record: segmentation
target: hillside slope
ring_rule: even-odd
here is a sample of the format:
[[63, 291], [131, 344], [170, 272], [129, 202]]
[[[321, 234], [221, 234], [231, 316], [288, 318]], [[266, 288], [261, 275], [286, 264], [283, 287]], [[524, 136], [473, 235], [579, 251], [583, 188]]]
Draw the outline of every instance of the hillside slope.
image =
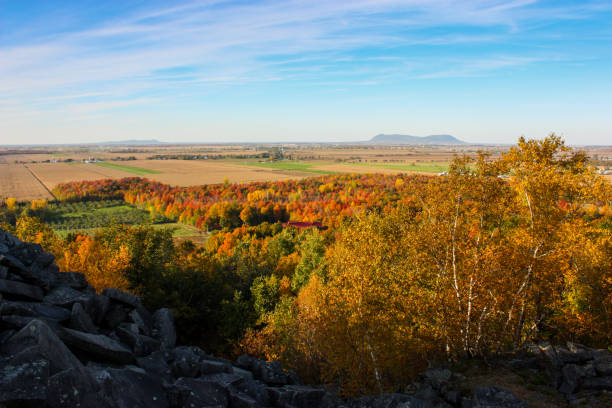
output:
[[404, 144], [427, 145], [462, 145], [467, 143], [454, 137], [454, 136], [445, 134], [424, 136], [422, 137], [417, 136], [396, 134], [379, 134], [370, 139], [369, 143], [378, 144]]
[[[163, 308], [151, 313], [143, 307], [138, 296], [110, 288], [97, 295], [81, 273], [59, 272], [52, 255], [43, 251], [40, 245], [25, 243], [0, 229], [0, 407], [174, 407], [279, 407], [296, 408], [319, 407], [420, 407], [460, 407], [519, 408], [530, 407], [512, 392], [494, 385], [472, 386], [466, 391], [466, 377], [453, 374], [449, 369], [429, 369], [421, 375], [421, 380], [403, 394], [387, 394], [344, 400], [324, 388], [302, 385], [294, 373], [283, 370], [279, 363], [265, 362], [244, 354], [234, 362], [208, 354], [198, 347], [177, 345], [172, 312]], [[575, 401], [577, 390], [587, 394], [584, 398], [612, 389], [612, 358], [608, 352], [571, 345], [567, 348], [544, 345], [533, 349], [534, 354], [510, 361], [519, 369], [540, 370], [544, 367], [551, 368], [560, 390]]]

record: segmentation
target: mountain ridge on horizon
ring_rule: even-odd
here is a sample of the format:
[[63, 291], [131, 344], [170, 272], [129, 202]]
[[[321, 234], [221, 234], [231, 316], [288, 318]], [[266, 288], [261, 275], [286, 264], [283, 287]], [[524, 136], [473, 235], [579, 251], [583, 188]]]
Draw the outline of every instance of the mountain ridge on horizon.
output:
[[107, 141], [108, 142], [90, 143], [90, 144], [113, 145], [149, 145], [166, 144], [166, 142], [162, 142], [156, 139], [149, 139], [145, 140], [137, 139], [127, 139], [129, 140]]
[[439, 134], [423, 136], [419, 136], [395, 134], [386, 134], [382, 133], [375, 136], [366, 142], [381, 144], [385, 143], [400, 144], [429, 144], [434, 145], [438, 144], [449, 145], [462, 145], [467, 143], [449, 134]]

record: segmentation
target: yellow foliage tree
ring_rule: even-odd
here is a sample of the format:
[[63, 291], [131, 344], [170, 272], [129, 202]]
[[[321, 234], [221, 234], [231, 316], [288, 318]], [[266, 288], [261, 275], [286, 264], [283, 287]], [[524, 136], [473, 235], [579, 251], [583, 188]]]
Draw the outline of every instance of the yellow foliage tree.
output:
[[361, 216], [344, 231], [328, 256], [328, 281], [312, 280], [298, 296], [298, 344], [311, 344], [325, 380], [338, 383], [348, 395], [386, 390], [403, 383], [411, 374], [405, 367], [418, 367], [421, 356], [454, 358], [515, 349], [525, 343], [553, 335], [558, 339], [589, 339], [605, 346], [612, 340], [611, 321], [612, 278], [610, 233], [584, 210], [589, 206], [604, 207], [612, 201], [611, 186], [591, 169], [584, 154], [568, 149], [560, 138], [553, 135], [541, 141], [519, 139], [518, 145], [495, 161], [482, 154], [476, 161], [458, 157], [450, 167], [448, 176], [432, 179], [424, 184], [414, 182], [415, 200], [409, 207], [382, 215]]
[[74, 271], [84, 273], [89, 283], [99, 292], [106, 288], [112, 287], [127, 291], [129, 288], [129, 283], [125, 276], [125, 271], [129, 265], [130, 259], [127, 247], [121, 246], [117, 252], [110, 250], [88, 236], [78, 236], [75, 240], [68, 244], [64, 251], [64, 255], [58, 265], [62, 271]]
[[17, 207], [17, 202], [16, 198], [10, 197], [8, 198], [7, 198], [5, 202], [6, 206], [9, 210], [15, 210]]
[[46, 208], [48, 203], [47, 204], [47, 200], [43, 199], [39, 200], [32, 200], [30, 203], [30, 208], [33, 210], [41, 209], [42, 208]]

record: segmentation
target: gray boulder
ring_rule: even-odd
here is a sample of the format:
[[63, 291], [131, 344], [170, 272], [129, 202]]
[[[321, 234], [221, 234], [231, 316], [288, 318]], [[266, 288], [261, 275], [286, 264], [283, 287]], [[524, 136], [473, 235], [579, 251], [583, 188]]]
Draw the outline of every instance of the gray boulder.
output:
[[219, 361], [211, 360], [205, 360], [200, 363], [200, 370], [202, 374], [207, 374], [228, 373], [233, 373], [233, 369], [232, 365], [228, 362]]
[[568, 364], [563, 367], [562, 372], [563, 380], [559, 388], [559, 391], [567, 395], [572, 393], [579, 387], [579, 383], [582, 377], [582, 373], [580, 369], [577, 365], [573, 364]]
[[101, 326], [104, 319], [111, 306], [111, 303], [109, 298], [105, 296], [101, 295], [94, 296], [90, 306], [91, 308], [90, 312], [92, 319], [97, 326]]
[[612, 376], [605, 376], [603, 377], [598, 377], [585, 379], [582, 384], [582, 389], [587, 390], [610, 391], [612, 391]]
[[62, 286], [54, 289], [42, 299], [46, 303], [71, 309], [75, 303], [82, 303], [85, 308], [89, 308], [93, 302], [94, 296], [93, 294], [84, 293], [76, 290], [68, 286]]
[[250, 396], [244, 393], [237, 391], [229, 391], [229, 406], [233, 408], [257, 408], [264, 407], [259, 402]]
[[70, 312], [64, 308], [52, 305], [35, 302], [13, 301], [4, 301], [0, 306], [0, 315], [14, 315], [34, 317], [39, 317], [54, 320], [58, 322], [62, 322], [70, 318]]
[[113, 288], [109, 288], [103, 290], [102, 295], [106, 296], [112, 300], [133, 307], [131, 308], [141, 307], [141, 302], [139, 297], [135, 295]]
[[427, 401], [411, 396], [404, 394], [383, 394], [383, 395], [363, 397], [352, 400], [349, 404], [351, 408], [434, 408], [434, 405]]
[[493, 387], [480, 387], [476, 388], [474, 398], [474, 408], [529, 408], [529, 405], [524, 402], [517, 397], [510, 391], [502, 388], [491, 386]]
[[[230, 394], [230, 401], [235, 400], [246, 406], [252, 405], [254, 400], [256, 406], [268, 406], [271, 404], [270, 397], [267, 386], [259, 381], [239, 381], [227, 387]], [[232, 402], [232, 406], [238, 404]]]
[[[155, 351], [159, 350], [160, 346], [160, 342], [157, 340], [148, 336], [139, 334], [138, 329], [135, 324], [130, 325], [128, 324], [122, 324], [115, 331], [120, 340], [131, 348], [136, 356], [145, 356], [150, 354]], [[129, 326], [135, 326], [132, 330]]]
[[248, 381], [254, 379], [253, 373], [250, 371], [237, 367], [232, 367], [232, 371], [231, 373], [240, 377]]
[[600, 360], [595, 362], [594, 367], [596, 371], [599, 375], [606, 376], [612, 375], [612, 357], [608, 357], [608, 358]]
[[44, 402], [46, 398], [47, 385], [49, 374], [49, 363], [45, 360], [37, 360], [14, 366], [6, 364], [0, 364], [0, 405], [3, 404], [8, 407], [37, 407], [44, 406]]
[[66, 286], [75, 289], [79, 290], [84, 289], [89, 285], [83, 273], [73, 272], [52, 272], [52, 283], [53, 287], [57, 287]]
[[175, 401], [177, 407], [213, 407], [211, 406], [226, 407], [229, 405], [229, 398], [228, 391], [222, 386], [214, 382], [200, 379], [184, 378], [180, 378], [175, 383], [172, 391]]
[[99, 333], [91, 318], [80, 303], [74, 303], [71, 314], [70, 319], [70, 327], [76, 330], [94, 334]]
[[60, 338], [70, 347], [78, 350], [93, 360], [107, 361], [120, 364], [128, 364], [134, 362], [134, 356], [130, 350], [118, 342], [109, 337], [104, 335], [87, 333], [65, 328], [60, 331]]
[[292, 383], [290, 376], [285, 373], [278, 362], [268, 362], [254, 358], [254, 357], [246, 355], [241, 355], [237, 361], [238, 366], [242, 368], [250, 371], [254, 374], [255, 378], [262, 381], [267, 384], [280, 386], [290, 384]]
[[73, 369], [82, 376], [86, 376], [85, 370], [82, 364], [70, 351], [51, 328], [43, 322], [39, 320], [34, 320], [21, 330], [12, 336], [8, 341], [8, 346], [13, 345], [22, 349], [31, 346], [37, 346], [40, 352], [45, 359], [49, 361], [51, 373], [53, 374], [60, 371], [68, 369]]
[[132, 322], [137, 325], [139, 333], [150, 337], [152, 333], [153, 319], [149, 312], [143, 307], [138, 308], [134, 309], [127, 314]]
[[317, 388], [301, 386], [285, 386], [280, 388], [273, 387], [269, 387], [268, 390], [271, 402], [276, 406], [285, 407], [293, 406], [299, 408], [304, 408], [316, 406], [321, 406], [321, 402], [326, 394], [326, 390]]
[[0, 293], [15, 298], [22, 298], [29, 299], [37, 301], [42, 301], [44, 293], [41, 288], [20, 282], [12, 281], [13, 280], [0, 279]]
[[54, 374], [49, 378], [46, 398], [46, 402], [49, 408], [76, 407], [92, 408], [104, 406], [100, 404], [96, 394], [97, 388], [96, 384], [92, 381], [93, 377], [88, 371], [86, 377], [78, 370], [70, 368]]
[[120, 324], [128, 321], [129, 312], [129, 308], [122, 304], [111, 303], [108, 310], [104, 316], [103, 325], [108, 328], [112, 329], [116, 328]]
[[430, 368], [425, 371], [422, 375], [424, 382], [432, 385], [432, 387], [436, 389], [440, 389], [443, 385], [449, 382], [452, 376], [452, 372], [448, 369], [436, 368]]
[[173, 360], [170, 366], [173, 374], [176, 377], [186, 377], [191, 378], [200, 376], [201, 371], [201, 356], [188, 347], [180, 347], [173, 350]]
[[11, 315], [6, 315], [4, 316], [0, 316], [0, 321], [2, 325], [6, 328], [10, 328], [14, 329], [19, 330], [35, 320], [39, 320], [44, 322], [55, 330], [59, 327], [57, 321], [40, 317], [27, 316]]
[[153, 324], [154, 336], [160, 340], [163, 348], [173, 348], [176, 344], [176, 332], [175, 330], [173, 314], [171, 310], [166, 308], [163, 308], [156, 311], [153, 315]]
[[104, 401], [106, 406], [122, 408], [166, 408], [170, 406], [163, 385], [162, 379], [148, 373], [143, 370], [133, 367], [127, 367], [122, 369], [109, 368], [103, 369], [94, 369], [96, 379], [100, 388], [98, 395], [100, 400]]
[[158, 351], [145, 357], [141, 357], [137, 358], [137, 365], [141, 368], [148, 372], [159, 376], [165, 380], [170, 381], [172, 377], [172, 372], [162, 352]]

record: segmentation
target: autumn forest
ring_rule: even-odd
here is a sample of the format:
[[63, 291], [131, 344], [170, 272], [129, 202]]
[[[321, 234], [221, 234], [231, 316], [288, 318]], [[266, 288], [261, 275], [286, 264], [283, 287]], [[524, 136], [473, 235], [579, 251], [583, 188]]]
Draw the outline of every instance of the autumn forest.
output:
[[[192, 187], [175, 187], [141, 178], [64, 183], [52, 190], [59, 202], [76, 203], [118, 200], [139, 210], [137, 226], [116, 222], [98, 229], [58, 235], [49, 224], [49, 204], [43, 200], [23, 203], [5, 199], [0, 209], [1, 227], [54, 253], [61, 270], [83, 272], [98, 291], [111, 286], [138, 294], [151, 310], [168, 306], [175, 314], [180, 340], [229, 357], [245, 352], [269, 360], [279, 360], [309, 382], [336, 385], [345, 396], [400, 390], [431, 361], [479, 358], [517, 350], [532, 342], [569, 340], [604, 349], [612, 345], [612, 186], [596, 173], [585, 153], [569, 148], [554, 134], [543, 140], [519, 140], [517, 145], [498, 157], [456, 157], [446, 175], [338, 174], [289, 181], [215, 184]], [[150, 222], [156, 218], [191, 225], [208, 234], [205, 245], [173, 240], [171, 231]]]

